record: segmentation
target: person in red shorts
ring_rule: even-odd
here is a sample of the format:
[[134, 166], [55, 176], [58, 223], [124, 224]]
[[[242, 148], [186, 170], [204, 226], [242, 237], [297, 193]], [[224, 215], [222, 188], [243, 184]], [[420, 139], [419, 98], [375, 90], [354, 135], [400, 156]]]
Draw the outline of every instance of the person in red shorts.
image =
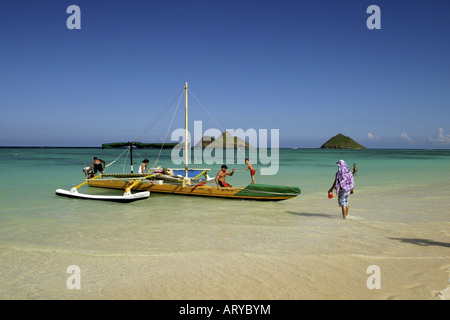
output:
[[215, 180], [216, 183], [219, 190], [222, 187], [232, 187], [232, 186], [226, 183], [225, 180], [225, 179], [227, 175], [231, 176], [234, 174], [235, 170], [234, 167], [231, 173], [227, 170], [229, 168], [225, 165], [222, 165], [221, 169], [218, 173]]
[[255, 172], [255, 170], [251, 163], [250, 164], [248, 157], [247, 159], [246, 157], [245, 162], [248, 165], [241, 171], [244, 172], [247, 168], [250, 172], [252, 181], [252, 184], [255, 184], [255, 178], [254, 178], [256, 170]]

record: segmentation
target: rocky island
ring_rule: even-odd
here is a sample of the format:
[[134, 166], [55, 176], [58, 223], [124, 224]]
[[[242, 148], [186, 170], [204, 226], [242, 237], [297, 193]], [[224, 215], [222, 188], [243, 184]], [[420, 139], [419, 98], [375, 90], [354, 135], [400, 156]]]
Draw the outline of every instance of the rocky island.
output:
[[339, 134], [333, 137], [323, 144], [320, 148], [323, 149], [366, 149], [366, 148], [355, 141], [351, 138], [340, 133]]

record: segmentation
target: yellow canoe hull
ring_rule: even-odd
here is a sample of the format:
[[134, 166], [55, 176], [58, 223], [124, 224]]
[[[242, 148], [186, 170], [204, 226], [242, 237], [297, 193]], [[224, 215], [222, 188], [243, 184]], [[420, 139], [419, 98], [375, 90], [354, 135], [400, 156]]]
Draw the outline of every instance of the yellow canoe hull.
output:
[[147, 181], [143, 181], [112, 179], [96, 179], [94, 180], [89, 180], [87, 184], [91, 187], [98, 187], [124, 190], [132, 185], [131, 190], [138, 191], [149, 191], [152, 193], [161, 193], [182, 195], [211, 197], [240, 199], [263, 200], [268, 200], [275, 201], [286, 200], [297, 196], [300, 192], [298, 188], [292, 192], [288, 193], [270, 192], [249, 190], [245, 188], [235, 187], [221, 188], [219, 189], [214, 186], [185, 186], [174, 184], [153, 184]]

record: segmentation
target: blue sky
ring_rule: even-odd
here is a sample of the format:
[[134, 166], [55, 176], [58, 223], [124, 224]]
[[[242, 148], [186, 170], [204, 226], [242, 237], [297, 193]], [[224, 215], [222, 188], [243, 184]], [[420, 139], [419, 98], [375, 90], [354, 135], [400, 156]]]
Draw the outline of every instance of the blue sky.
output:
[[[369, 148], [450, 148], [450, 21], [448, 17], [450, 2], [438, 0], [426, 1], [403, 0], [387, 1], [371, 0], [261, 1], [253, 0], [176, 0], [164, 1], [124, 0], [68, 1], [61, 0], [29, 1], [3, 1], [0, 10], [0, 146], [98, 146], [106, 142], [135, 140], [147, 130], [155, 117], [179, 95], [185, 83], [224, 129], [279, 129], [281, 147], [318, 147], [332, 136], [342, 132]], [[176, 107], [176, 102], [140, 141], [162, 141]], [[190, 121], [203, 120], [204, 129], [218, 127], [191, 96]], [[381, 8], [381, 30], [368, 30], [366, 8], [373, 3]], [[68, 5], [77, 4], [81, 10], [81, 30], [69, 30], [66, 25]], [[179, 110], [172, 130], [183, 126], [183, 113]]]

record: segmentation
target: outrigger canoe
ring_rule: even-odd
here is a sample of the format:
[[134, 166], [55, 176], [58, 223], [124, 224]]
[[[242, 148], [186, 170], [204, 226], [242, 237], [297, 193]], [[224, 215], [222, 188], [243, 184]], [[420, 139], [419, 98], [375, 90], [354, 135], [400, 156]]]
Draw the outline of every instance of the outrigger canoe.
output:
[[[120, 200], [126, 201], [133, 190], [141, 193], [135, 194], [133, 199], [142, 199], [149, 195], [150, 192], [192, 196], [214, 197], [219, 198], [276, 201], [291, 199], [299, 195], [302, 191], [297, 187], [262, 184], [251, 184], [245, 187], [219, 187], [204, 185], [209, 181], [213, 180], [208, 175], [209, 169], [189, 169], [188, 147], [188, 89], [187, 82], [184, 89], [185, 93], [185, 120], [184, 159], [185, 169], [163, 168], [153, 168], [151, 174], [147, 175], [133, 173], [133, 160], [132, 153], [133, 147], [145, 147], [145, 145], [137, 142], [114, 143], [101, 146], [104, 147], [122, 147], [126, 146], [130, 152], [130, 157], [131, 173], [127, 174], [103, 174], [92, 177], [83, 169], [88, 178], [84, 182], [68, 191], [58, 189], [56, 193], [59, 195], [69, 196], [73, 197], [116, 201], [112, 196], [98, 196], [84, 195], [77, 192], [77, 189], [83, 185], [87, 184], [92, 187], [126, 190]], [[105, 167], [115, 162], [116, 160]]]

